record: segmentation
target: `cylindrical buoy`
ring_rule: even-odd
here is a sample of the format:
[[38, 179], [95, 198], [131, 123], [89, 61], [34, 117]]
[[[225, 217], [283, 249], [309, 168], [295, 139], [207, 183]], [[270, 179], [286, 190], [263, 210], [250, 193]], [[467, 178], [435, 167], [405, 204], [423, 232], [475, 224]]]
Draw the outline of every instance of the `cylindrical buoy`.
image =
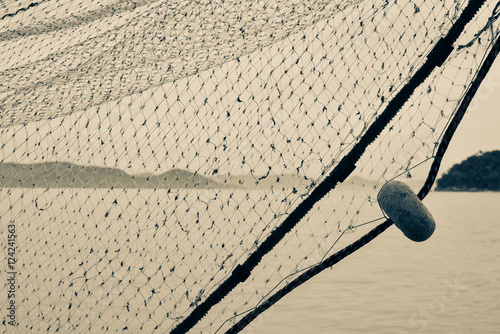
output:
[[380, 207], [386, 214], [403, 233], [405, 236], [414, 241], [419, 242], [427, 240], [433, 233], [435, 229], [435, 223], [434, 219], [429, 211], [409, 186], [399, 181], [390, 181], [383, 186], [377, 195], [377, 199]]

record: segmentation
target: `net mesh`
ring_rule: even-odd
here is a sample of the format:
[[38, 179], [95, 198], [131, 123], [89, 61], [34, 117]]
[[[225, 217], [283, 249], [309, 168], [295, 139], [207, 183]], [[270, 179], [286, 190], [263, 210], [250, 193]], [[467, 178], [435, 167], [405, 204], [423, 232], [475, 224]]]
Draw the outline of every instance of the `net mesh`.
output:
[[[16, 272], [15, 298], [0, 302], [2, 311], [15, 299], [17, 329], [22, 332], [169, 332], [226, 279], [345, 156], [387, 104], [421, 66], [438, 39], [447, 33], [468, 1], [237, 1], [49, 1], [3, 1], [0, 6], [0, 208], [2, 251], [17, 258], [14, 266], [3, 269], [2, 295], [7, 294], [9, 273]], [[217, 305], [194, 327], [197, 332], [222, 332], [270, 293], [342, 246], [352, 242], [383, 215], [374, 199], [381, 185], [391, 178], [407, 178], [421, 186], [442, 133], [498, 33], [496, 1], [488, 1], [465, 29], [450, 57], [418, 88], [401, 111], [361, 158], [353, 175], [322, 200], [261, 262], [248, 278]]]

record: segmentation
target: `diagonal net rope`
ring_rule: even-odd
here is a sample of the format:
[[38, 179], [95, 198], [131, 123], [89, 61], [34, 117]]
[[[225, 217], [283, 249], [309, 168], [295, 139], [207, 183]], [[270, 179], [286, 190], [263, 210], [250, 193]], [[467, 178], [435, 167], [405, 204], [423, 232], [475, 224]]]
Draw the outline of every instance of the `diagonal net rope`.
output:
[[452, 46], [465, 27], [484, 3], [484, 1], [471, 1], [445, 37], [438, 41], [428, 56], [427, 60], [388, 105], [378, 118], [374, 121], [363, 135], [360, 140], [323, 181], [312, 191], [310, 195], [297, 206], [286, 218], [250, 256], [243, 264], [237, 266], [230, 276], [204, 301], [199, 304], [171, 333], [185, 333], [194, 326], [208, 311], [214, 305], [224, 298], [234, 287], [248, 278], [251, 272], [268, 252], [308, 213], [311, 208], [339, 183], [343, 182], [355, 168], [356, 163], [367, 148], [383, 130], [409, 98], [415, 89], [431, 74], [435, 67], [441, 66], [452, 51]]
[[[244, 329], [247, 325], [262, 313], [273, 305], [286, 295], [324, 270], [331, 267], [367, 244], [378, 236], [394, 223], [388, 219], [373, 229], [368, 233], [353, 243], [327, 258], [303, 273], [274, 294], [261, 303], [229, 329], [225, 334], [234, 334], [239, 332]], [[495, 59], [500, 52], [500, 36], [493, 45], [491, 50], [465, 95], [452, 120], [445, 131], [435, 156], [428, 176], [417, 196], [420, 200], [424, 199], [432, 187], [439, 171], [440, 163], [455, 132], [483, 80], [489, 71]]]

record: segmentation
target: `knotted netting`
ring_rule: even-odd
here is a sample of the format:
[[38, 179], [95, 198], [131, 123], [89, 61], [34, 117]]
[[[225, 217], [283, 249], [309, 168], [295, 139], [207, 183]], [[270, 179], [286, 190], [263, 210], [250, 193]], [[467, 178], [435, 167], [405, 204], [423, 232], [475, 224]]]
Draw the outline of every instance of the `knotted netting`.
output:
[[[459, 19], [474, 1], [218, 1], [3, 1], [0, 6], [0, 208], [2, 251], [17, 261], [2, 272], [2, 296], [7, 294], [15, 272], [15, 297], [0, 301], [2, 311], [15, 300], [15, 326], [20, 332], [165, 333], [185, 324], [195, 332], [223, 332], [306, 269], [359, 238], [384, 217], [374, 198], [386, 180], [422, 175], [413, 181], [421, 186], [446, 129], [498, 35], [499, 4], [488, 0], [470, 20]], [[319, 201], [278, 240], [271, 233], [330, 176], [397, 96], [430, 60], [435, 62], [396, 115], [344, 174], [349, 177]], [[232, 276], [242, 281], [211, 305], [207, 302]], [[457, 40], [452, 40], [453, 51], [436, 44], [458, 28]], [[261, 257], [249, 272], [243, 264], [256, 254]], [[209, 308], [195, 322], [189, 319], [203, 305]], [[258, 247], [273, 244], [265, 253]]]

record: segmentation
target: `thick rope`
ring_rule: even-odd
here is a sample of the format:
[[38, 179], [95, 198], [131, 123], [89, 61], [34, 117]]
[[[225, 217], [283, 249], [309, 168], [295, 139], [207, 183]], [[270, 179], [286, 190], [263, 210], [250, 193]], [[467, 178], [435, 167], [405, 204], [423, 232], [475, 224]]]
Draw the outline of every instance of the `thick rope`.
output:
[[16, 12], [12, 13], [8, 13], [4, 15], [0, 18], [0, 20], [3, 20], [8, 17], [12, 17], [22, 12], [26, 11], [31, 8], [39, 5], [42, 3], [51, 0], [44, 0], [40, 1], [31, 3], [27, 6], [22, 8], [19, 8]]
[[484, 4], [485, 0], [470, 1], [460, 16], [451, 28], [447, 35], [438, 41], [428, 56], [426, 61], [408, 82], [388, 104], [386, 108], [371, 125], [349, 153], [345, 155], [332, 171], [287, 217], [247, 259], [243, 264], [237, 265], [229, 277], [201, 303], [180, 323], [170, 332], [174, 334], [186, 333], [200, 321], [213, 306], [217, 304], [240, 283], [246, 280], [252, 271], [266, 254], [309, 212], [311, 208], [338, 184], [344, 181], [355, 168], [356, 163], [369, 145], [374, 141], [406, 102], [417, 87], [431, 74], [435, 67], [440, 66], [453, 50], [452, 46], [468, 22], [473, 18], [480, 7]]
[[[379, 225], [358, 240], [308, 270], [292, 281], [261, 304], [254, 309], [229, 329], [225, 334], [234, 334], [239, 332], [244, 328], [259, 315], [273, 305], [283, 297], [290, 292], [327, 268], [332, 266], [344, 258], [358, 250], [383, 232], [392, 224], [392, 221], [388, 220]], [[423, 200], [432, 187], [438, 173], [441, 161], [456, 130], [473, 98], [500, 51], [500, 36], [496, 41], [466, 93], [463, 98], [459, 107], [455, 115], [445, 131], [426, 181], [417, 195], [420, 200]]]
[[437, 176], [442, 159], [455, 132], [458, 127], [479, 87], [489, 71], [495, 59], [500, 52], [500, 38], [499, 36], [493, 45], [488, 55], [483, 62], [479, 70], [476, 74], [475, 78], [471, 83], [456, 112], [450, 123], [444, 133], [428, 175], [423, 187], [418, 194], [419, 198], [423, 199], [431, 189]]
[[226, 334], [234, 334], [239, 332], [243, 329], [260, 314], [269, 308], [287, 294], [302, 284], [326, 269], [332, 266], [353, 253], [371, 241], [393, 224], [391, 220], [386, 220], [385, 222], [380, 224], [358, 240], [329, 257], [320, 263], [312, 267], [281, 289], [255, 308], [226, 332]]

